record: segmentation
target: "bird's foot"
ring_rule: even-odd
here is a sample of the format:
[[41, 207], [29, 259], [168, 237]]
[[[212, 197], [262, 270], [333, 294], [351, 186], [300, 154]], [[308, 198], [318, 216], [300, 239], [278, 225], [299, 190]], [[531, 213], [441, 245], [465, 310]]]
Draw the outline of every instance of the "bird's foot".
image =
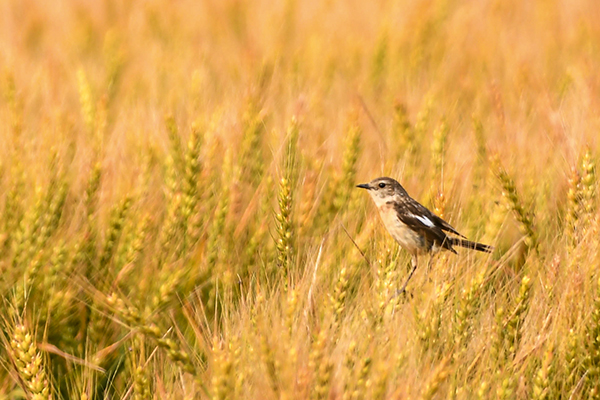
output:
[[394, 299], [400, 296], [404, 296], [404, 298], [410, 297], [411, 300], [413, 297], [413, 296], [412, 292], [409, 292], [405, 289], [407, 288], [396, 289], [394, 296], [393, 294], [392, 299]]

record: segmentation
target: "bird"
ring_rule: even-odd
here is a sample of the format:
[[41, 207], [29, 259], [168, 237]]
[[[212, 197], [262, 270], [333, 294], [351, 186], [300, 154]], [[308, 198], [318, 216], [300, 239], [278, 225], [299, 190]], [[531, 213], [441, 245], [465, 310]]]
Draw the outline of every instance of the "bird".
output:
[[483, 252], [489, 253], [493, 252], [493, 247], [485, 244], [470, 241], [448, 223], [412, 198], [396, 179], [388, 177], [381, 177], [373, 180], [371, 182], [357, 185], [358, 188], [367, 189], [377, 208], [382, 221], [389, 233], [401, 247], [410, 253], [412, 268], [402, 288], [397, 291], [398, 295], [405, 292], [407, 285], [417, 268], [419, 255], [428, 254], [432, 256], [443, 250], [450, 251], [457, 254], [453, 246], [458, 246]]

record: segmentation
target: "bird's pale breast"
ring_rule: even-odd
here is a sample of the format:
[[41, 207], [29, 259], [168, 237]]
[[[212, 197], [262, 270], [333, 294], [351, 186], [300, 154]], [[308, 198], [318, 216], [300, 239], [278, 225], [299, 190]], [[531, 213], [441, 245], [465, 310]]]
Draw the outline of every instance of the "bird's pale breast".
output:
[[380, 206], [379, 208], [380, 216], [387, 230], [400, 245], [402, 247], [413, 255], [427, 251], [426, 239], [411, 229], [399, 219], [396, 211], [394, 208], [393, 203], [388, 203]]

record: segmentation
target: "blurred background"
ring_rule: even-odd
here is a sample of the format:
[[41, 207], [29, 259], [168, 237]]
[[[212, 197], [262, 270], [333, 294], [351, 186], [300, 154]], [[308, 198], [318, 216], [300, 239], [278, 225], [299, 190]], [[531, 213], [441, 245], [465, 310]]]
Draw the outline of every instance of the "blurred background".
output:
[[[600, 313], [596, 160], [599, 153], [600, 7], [594, 0], [476, 1], [264, 1], [260, 0], [30, 1], [0, 0], [0, 287], [3, 300], [1, 398], [469, 398], [598, 398], [600, 371]], [[386, 234], [367, 195], [353, 186], [383, 175], [394, 177], [415, 197], [471, 239], [495, 245], [493, 255], [442, 255], [426, 274], [424, 258], [407, 298], [392, 295], [405, 276], [409, 258]]]

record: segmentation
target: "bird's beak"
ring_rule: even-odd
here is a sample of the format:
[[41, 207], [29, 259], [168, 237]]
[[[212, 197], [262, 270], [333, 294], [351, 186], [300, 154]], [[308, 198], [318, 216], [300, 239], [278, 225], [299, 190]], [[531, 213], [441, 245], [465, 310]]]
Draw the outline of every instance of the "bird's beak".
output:
[[355, 187], [366, 189], [368, 189], [366, 190], [370, 189], [370, 188], [369, 184], [365, 183], [366, 184], [360, 184]]

